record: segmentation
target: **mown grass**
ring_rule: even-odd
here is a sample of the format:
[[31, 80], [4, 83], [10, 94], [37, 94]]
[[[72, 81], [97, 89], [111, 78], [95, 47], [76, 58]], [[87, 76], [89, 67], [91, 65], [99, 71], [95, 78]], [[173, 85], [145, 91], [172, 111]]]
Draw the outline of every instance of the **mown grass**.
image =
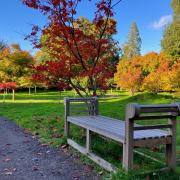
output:
[[[39, 136], [42, 143], [46, 143], [56, 147], [60, 146], [66, 142], [66, 140], [63, 134], [64, 130], [63, 128], [64, 122], [63, 118], [64, 116], [63, 97], [68, 96], [74, 96], [74, 92], [63, 92], [60, 97], [59, 92], [38, 92], [37, 94], [19, 93], [16, 94], [16, 100], [13, 102], [11, 99], [11, 95], [7, 95], [4, 103], [3, 94], [0, 94], [0, 116], [4, 116], [11, 120], [15, 121], [18, 125], [28, 130], [33, 134]], [[135, 166], [135, 170], [127, 175], [121, 168], [122, 148], [117, 142], [107, 141], [96, 135], [94, 135], [93, 140], [93, 151], [114, 164], [119, 167], [119, 171], [115, 174], [109, 174], [104, 178], [117, 179], [143, 179], [147, 178], [154, 179], [180, 179], [180, 163], [178, 162], [177, 172], [155, 173], [146, 174], [140, 175], [140, 173], [157, 169], [163, 167], [163, 165], [140, 156], [135, 154], [134, 162]], [[124, 119], [125, 106], [130, 102], [134, 102], [144, 104], [170, 103], [173, 102], [180, 101], [180, 97], [173, 95], [174, 94], [163, 93], [156, 95], [151, 94], [147, 93], [140, 93], [135, 96], [131, 97], [128, 93], [124, 92], [117, 91], [117, 92], [110, 93], [105, 96], [100, 98], [100, 114], [107, 116], [116, 118], [120, 119]], [[164, 147], [158, 147], [152, 150], [153, 149], [137, 149], [140, 151], [145, 152], [149, 155], [158, 158], [163, 161], [164, 159]], [[77, 127], [73, 126], [73, 132], [72, 134], [73, 138], [83, 144], [85, 136], [83, 130], [81, 130]], [[178, 123], [177, 130], [177, 156], [180, 160], [180, 123]], [[87, 162], [87, 159], [82, 158]], [[154, 121], [150, 122], [154, 124]]]

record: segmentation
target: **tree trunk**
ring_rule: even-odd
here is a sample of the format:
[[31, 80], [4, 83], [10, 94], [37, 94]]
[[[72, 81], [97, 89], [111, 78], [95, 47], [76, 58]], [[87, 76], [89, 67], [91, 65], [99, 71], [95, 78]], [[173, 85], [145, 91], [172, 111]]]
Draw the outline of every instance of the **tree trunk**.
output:
[[4, 89], [3, 102], [4, 104], [5, 102], [6, 94], [6, 90]]
[[134, 96], [135, 93], [134, 88], [131, 88], [131, 96]]
[[37, 92], [37, 87], [35, 85], [34, 90], [35, 95]]
[[12, 89], [12, 99], [14, 102], [15, 98], [15, 91], [16, 90]]
[[31, 93], [31, 87], [29, 87], [29, 96]]
[[61, 101], [61, 91], [59, 91], [59, 105]]

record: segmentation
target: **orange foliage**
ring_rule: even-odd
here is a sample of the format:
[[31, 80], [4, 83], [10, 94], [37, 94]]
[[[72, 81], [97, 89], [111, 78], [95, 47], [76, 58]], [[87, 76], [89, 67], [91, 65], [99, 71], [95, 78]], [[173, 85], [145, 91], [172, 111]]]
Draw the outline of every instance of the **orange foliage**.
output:
[[132, 91], [133, 90], [146, 90], [152, 92], [157, 93], [161, 91], [170, 91], [179, 90], [180, 88], [180, 60], [179, 60], [175, 62], [166, 55], [163, 53], [158, 54], [154, 52], [152, 52], [140, 57], [134, 58], [129, 61], [120, 61], [120, 62], [117, 67], [117, 72], [115, 75], [115, 83], [116, 81], [118, 87], [124, 88]]

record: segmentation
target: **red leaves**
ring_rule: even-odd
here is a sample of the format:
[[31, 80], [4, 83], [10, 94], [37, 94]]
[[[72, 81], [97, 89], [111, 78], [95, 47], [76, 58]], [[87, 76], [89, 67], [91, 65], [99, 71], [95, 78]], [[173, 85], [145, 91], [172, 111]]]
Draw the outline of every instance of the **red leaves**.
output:
[[0, 90], [3, 89], [16, 89], [17, 85], [15, 82], [8, 82], [6, 83], [0, 83]]
[[[112, 1], [108, 0], [100, 0], [96, 5], [97, 9], [95, 13], [95, 17], [93, 22], [89, 22], [87, 19], [83, 18], [76, 19], [76, 10], [78, 3], [82, 0], [22, 0], [26, 5], [32, 8], [39, 9], [43, 14], [47, 15], [48, 22], [46, 26], [40, 31], [38, 27], [34, 25], [30, 38], [36, 48], [44, 47], [50, 54], [53, 59], [46, 63], [35, 68], [36, 71], [32, 79], [43, 81], [52, 85], [56, 84], [59, 89], [66, 88], [66, 84], [70, 83], [73, 88], [83, 90], [92, 88], [93, 85], [88, 85], [90, 80], [92, 84], [92, 79], [97, 79], [98, 85], [104, 89], [105, 89], [106, 79], [112, 76], [112, 72], [115, 68], [112, 67], [116, 65], [108, 62], [115, 53], [113, 48], [114, 42], [112, 38], [110, 38], [116, 31], [116, 22], [109, 18], [113, 16], [112, 5]], [[73, 85], [73, 80], [83, 77], [87, 77], [87, 82], [82, 84], [88, 84], [84, 88], [80, 87], [80, 82], [76, 80], [77, 84]], [[37, 36], [37, 32], [42, 32], [40, 40], [37, 39], [39, 34]]]
[[22, 0], [22, 2], [26, 5], [31, 8], [38, 9], [39, 5], [39, 0]]
[[60, 0], [52, 0], [52, 4], [55, 6], [59, 5], [60, 4]]
[[57, 84], [57, 87], [59, 91], [61, 91], [65, 90], [69, 88], [69, 85], [67, 84], [63, 81], [59, 81]]

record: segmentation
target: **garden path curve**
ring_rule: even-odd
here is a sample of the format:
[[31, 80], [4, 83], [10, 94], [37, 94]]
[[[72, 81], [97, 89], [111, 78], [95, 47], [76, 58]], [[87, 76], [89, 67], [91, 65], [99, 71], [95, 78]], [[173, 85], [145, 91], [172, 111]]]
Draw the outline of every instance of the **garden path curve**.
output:
[[67, 149], [53, 148], [40, 144], [37, 138], [34, 137], [21, 128], [20, 128], [13, 122], [7, 120], [3, 118], [0, 118], [0, 180], [46, 180], [91, 180], [95, 180], [100, 178], [92, 169], [91, 167], [82, 164], [77, 156], [71, 154]]

